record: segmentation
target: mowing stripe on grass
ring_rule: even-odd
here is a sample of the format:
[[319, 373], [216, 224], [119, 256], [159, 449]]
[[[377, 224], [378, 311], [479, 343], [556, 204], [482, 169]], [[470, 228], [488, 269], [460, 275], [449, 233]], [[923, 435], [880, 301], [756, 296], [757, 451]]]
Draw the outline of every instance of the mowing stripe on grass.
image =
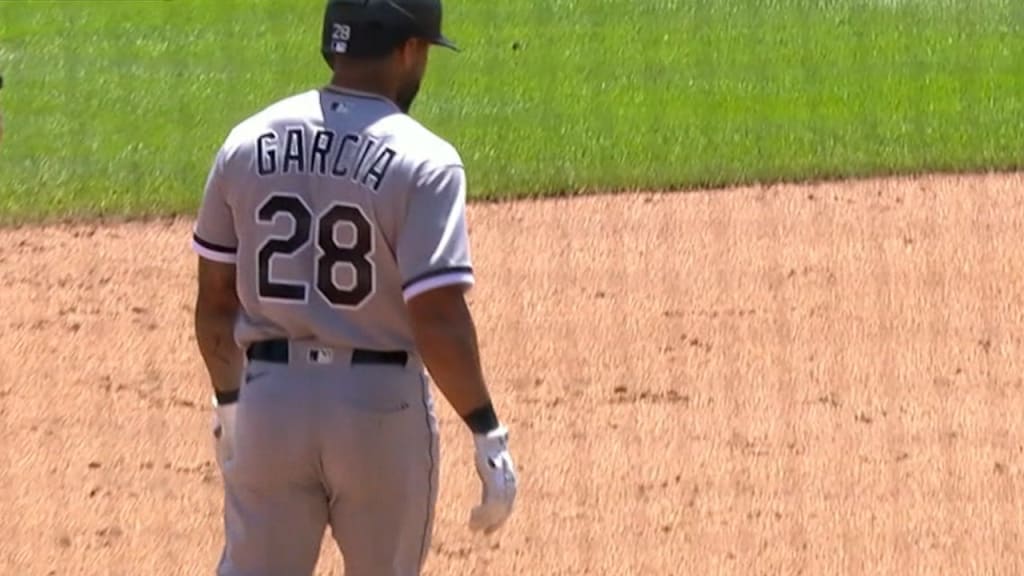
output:
[[[491, 198], [589, 189], [699, 186], [930, 170], [1008, 169], [1022, 165], [1024, 134], [1024, 3], [1008, 0], [704, 0], [557, 0], [552, 2], [448, 0], [446, 27], [465, 52], [437, 51], [413, 114], [458, 146], [467, 164], [473, 196]], [[8, 131], [0, 152], [0, 218], [9, 221], [50, 216], [190, 212], [196, 205], [211, 157], [231, 126], [275, 99], [324, 83], [328, 72], [318, 53], [321, 0], [257, 2], [182, 0], [171, 2], [0, 2], [0, 67], [8, 82], [0, 97]]]

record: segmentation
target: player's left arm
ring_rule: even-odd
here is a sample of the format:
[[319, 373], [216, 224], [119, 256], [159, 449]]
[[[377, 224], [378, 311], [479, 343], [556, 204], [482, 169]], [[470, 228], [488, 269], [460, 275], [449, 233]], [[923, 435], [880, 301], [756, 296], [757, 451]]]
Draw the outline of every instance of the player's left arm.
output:
[[194, 320], [197, 343], [206, 367], [219, 404], [229, 404], [237, 397], [243, 366], [242, 354], [234, 338], [234, 327], [240, 306], [236, 291], [236, 268], [234, 264], [213, 261], [200, 256], [198, 260], [198, 287]]
[[237, 398], [243, 364], [242, 352], [234, 339], [234, 328], [240, 305], [236, 290], [236, 265], [237, 239], [232, 210], [228, 200], [225, 174], [226, 148], [221, 148], [209, 175], [193, 232], [192, 246], [198, 257], [198, 286], [194, 320], [197, 343], [209, 375], [218, 405], [232, 404]]
[[240, 306], [235, 289], [236, 268], [233, 263], [219, 262], [200, 256], [198, 260], [198, 292], [195, 309], [195, 332], [199, 349], [206, 366], [214, 390], [213, 403], [215, 413], [213, 432], [217, 441], [215, 445], [217, 462], [221, 467], [233, 457], [235, 431], [235, 416], [243, 367], [243, 359], [234, 339], [234, 323]]

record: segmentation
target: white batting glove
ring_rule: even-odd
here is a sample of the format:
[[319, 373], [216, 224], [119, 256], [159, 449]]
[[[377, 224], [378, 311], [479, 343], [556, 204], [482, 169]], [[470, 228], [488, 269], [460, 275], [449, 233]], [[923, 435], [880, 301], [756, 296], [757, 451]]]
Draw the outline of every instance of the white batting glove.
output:
[[488, 535], [494, 532], [503, 525], [512, 512], [517, 492], [517, 479], [514, 464], [508, 449], [508, 432], [505, 426], [501, 426], [486, 435], [474, 435], [475, 451], [475, 466], [483, 487], [481, 504], [473, 508], [469, 520], [469, 527], [474, 532], [482, 532]]
[[223, 469], [224, 465], [233, 457], [235, 433], [237, 402], [222, 406], [217, 404], [214, 398], [213, 434], [215, 439], [215, 449], [218, 465]]

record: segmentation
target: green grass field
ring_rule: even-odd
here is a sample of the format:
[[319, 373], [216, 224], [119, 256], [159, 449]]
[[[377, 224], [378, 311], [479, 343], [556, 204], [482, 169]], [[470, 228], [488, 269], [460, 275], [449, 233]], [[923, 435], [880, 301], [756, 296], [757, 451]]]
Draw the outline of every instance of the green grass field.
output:
[[[687, 187], [903, 172], [1017, 168], [1024, 156], [1024, 4], [1018, 0], [550, 0], [448, 0], [446, 31], [465, 48], [461, 55], [437, 51], [413, 115], [458, 146], [469, 169], [473, 195], [487, 198], [599, 189]], [[149, 1], [0, 2], [0, 67], [8, 84], [0, 94], [8, 132], [0, 151], [0, 215], [6, 222], [68, 215], [177, 213], [194, 210], [213, 154], [232, 125], [274, 100], [325, 82], [328, 70], [317, 53], [322, 0], [179, 0]]]

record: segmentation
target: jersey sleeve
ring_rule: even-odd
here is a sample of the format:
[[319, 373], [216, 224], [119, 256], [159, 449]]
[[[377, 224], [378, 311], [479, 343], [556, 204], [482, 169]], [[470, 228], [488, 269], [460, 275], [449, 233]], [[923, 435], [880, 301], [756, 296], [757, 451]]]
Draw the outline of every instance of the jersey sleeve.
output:
[[218, 153], [214, 163], [208, 175], [204, 193], [193, 230], [192, 245], [193, 249], [199, 256], [216, 262], [227, 263], [235, 263], [237, 253], [237, 237], [235, 232], [232, 211], [226, 196], [225, 151], [223, 147]]
[[465, 169], [457, 163], [428, 171], [416, 180], [408, 198], [405, 222], [397, 244], [397, 259], [402, 281], [403, 298], [407, 301], [418, 295], [433, 289], [453, 285], [471, 286], [474, 282], [465, 215], [466, 201]]

